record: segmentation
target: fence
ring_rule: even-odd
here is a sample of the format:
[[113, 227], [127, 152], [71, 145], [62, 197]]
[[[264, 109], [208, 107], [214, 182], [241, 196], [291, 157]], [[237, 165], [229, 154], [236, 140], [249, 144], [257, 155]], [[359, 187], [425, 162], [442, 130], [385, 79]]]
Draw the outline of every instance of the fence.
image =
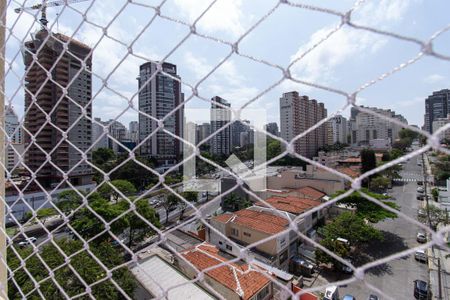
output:
[[[373, 175], [433, 149], [449, 155], [450, 151], [440, 145], [439, 135], [450, 128], [449, 123], [432, 134], [357, 104], [360, 93], [427, 56], [446, 63], [450, 57], [435, 50], [432, 43], [450, 29], [449, 24], [425, 40], [358, 24], [351, 17], [365, 2], [357, 0], [351, 9], [343, 11], [285, 0], [278, 1], [232, 42], [202, 32], [199, 25], [221, 1], [211, 1], [192, 22], [173, 16], [170, 10], [165, 11], [166, 1], [153, 5], [144, 1], [123, 1], [114, 13], [103, 5], [104, 15], [90, 12], [97, 1], [43, 1], [43, 5], [28, 9], [34, 3], [2, 0], [2, 59], [5, 69], [2, 79], [15, 81], [12, 92], [6, 92], [3, 83], [0, 112], [3, 117], [0, 127], [1, 213], [16, 232], [10, 233], [3, 223], [1, 233], [1, 289], [3, 298], [145, 298], [143, 288], [137, 288], [132, 275], [139, 271], [146, 276], [155, 298], [184, 297], [188, 294], [177, 294], [177, 288], [196, 297], [263, 299], [275, 289], [297, 300], [304, 293], [321, 293], [329, 285], [341, 286], [362, 281], [369, 290], [387, 299], [394, 299], [381, 288], [366, 281], [365, 274], [368, 270], [411, 254], [418, 249], [435, 245], [447, 247], [442, 237], [448, 229], [444, 227], [436, 232], [415, 219], [377, 199], [361, 189], [363, 182]], [[182, 117], [183, 106], [196, 99], [224, 110], [240, 121], [240, 112], [255, 104], [266, 94], [287, 81], [331, 93], [345, 99], [343, 106], [287, 142], [264, 128], [252, 127], [257, 133], [263, 134], [280, 143], [283, 151], [255, 168], [266, 168], [287, 154], [336, 176], [348, 184], [348, 190], [336, 197], [289, 219], [282, 229], [250, 244], [241, 245], [213, 226], [209, 217], [214, 214], [213, 208], [235, 192], [244, 193], [268, 207], [274, 216], [287, 216], [259, 193], [251, 190], [241, 177], [200, 151], [201, 147], [229, 129], [232, 122], [220, 124], [220, 129], [197, 142], [183, 136], [183, 131], [175, 125]], [[357, 190], [365, 199], [428, 233], [431, 237], [429, 243], [407, 249], [357, 267], [298, 229], [298, 223], [332, 206]], [[410, 130], [426, 137], [426, 143], [418, 149], [353, 178], [296, 152], [296, 143], [322, 127], [336, 115], [351, 107]], [[291, 69], [343, 28], [390, 38], [417, 47], [417, 55], [353, 90], [347, 91], [296, 78]], [[339, 23], [292, 60], [287, 67], [255, 57], [241, 49], [243, 41], [280, 9], [300, 10], [338, 19]], [[304, 242], [354, 270], [353, 276], [294, 292], [275, 278], [288, 278], [286, 274], [254, 263], [249, 251], [271, 241], [282, 244], [282, 238], [293, 232]], [[283, 75], [236, 109], [203, 94], [202, 89], [208, 79], [229, 61], [232, 56], [269, 68]], [[209, 199], [197, 203], [179, 189], [173, 174], [195, 156], [200, 163], [212, 166], [235, 181], [234, 186], [217, 194], [195, 195]], [[180, 77], [167, 61], [190, 40], [212, 43], [228, 50], [193, 84]], [[157, 62], [134, 49], [146, 30], [161, 21], [179, 26], [187, 32]], [[112, 79], [128, 59], [151, 63], [148, 71], [140, 67], [139, 88], [128, 94], [118, 89]], [[136, 99], [148, 97], [148, 102], [153, 101], [146, 87], [161, 79], [161, 85], [173, 91], [172, 105], [158, 114], [136, 107]], [[149, 11], [144, 23], [136, 24], [137, 34], [124, 42], [111, 33], [115, 21], [126, 16], [128, 8]], [[128, 110], [139, 116], [139, 139], [130, 149], [120, 137], [121, 128], [117, 122]], [[104, 38], [127, 50], [125, 55], [101, 66], [110, 71], [96, 69], [95, 54]], [[186, 279], [163, 279], [167, 267], [148, 269], [149, 252], [170, 255], [173, 266], [184, 271]], [[108, 106], [103, 90], [126, 103], [125, 109], [117, 111], [114, 119], [107, 123], [94, 119], [94, 105]], [[194, 237], [197, 229], [237, 250], [237, 257], [224, 258], [214, 247], [206, 243], [196, 244]], [[174, 164], [158, 170], [155, 163], [142, 158], [140, 154], [153, 147], [169, 154], [163, 160], [175, 160]], [[8, 130], [3, 109], [15, 105], [25, 109], [13, 131]], [[91, 26], [99, 35], [97, 41], [88, 46], [75, 38], [82, 26]], [[115, 159], [116, 165], [111, 165], [111, 152], [92, 154], [96, 146], [106, 141], [122, 151], [125, 155]], [[63, 26], [65, 10], [77, 16], [79, 23], [68, 36], [56, 32]], [[156, 206], [158, 202], [168, 212], [160, 219], [171, 224], [161, 224], [149, 203]], [[142, 175], [133, 182], [140, 187], [138, 192], [124, 182], [136, 169]], [[33, 191], [44, 195], [37, 206], [24, 199]], [[32, 242], [28, 233], [30, 226], [41, 233], [37, 243]], [[184, 228], [189, 228], [190, 237], [177, 237], [178, 244], [170, 241]], [[22, 130], [24, 150], [15, 148], [16, 136]], [[14, 211], [19, 206], [30, 212], [25, 220]], [[4, 158], [8, 150], [16, 159], [10, 168]], [[182, 145], [192, 150], [188, 157], [180, 159]], [[131, 73], [138, 69], [119, 74], [119, 80], [128, 81]], [[22, 55], [26, 66], [25, 73], [17, 67]], [[52, 213], [59, 220], [56, 226], [49, 227]], [[31, 21], [28, 26], [18, 25], [23, 19]], [[94, 134], [95, 127], [98, 134], [96, 140], [86, 139]], [[53, 6], [58, 6], [59, 13], [50, 12]], [[8, 194], [17, 196], [15, 200], [7, 200]], [[90, 180], [94, 174], [96, 182], [92, 187]], [[190, 240], [193, 248], [182, 246]], [[47, 23], [46, 12], [54, 19]], [[20, 247], [17, 241], [25, 241], [25, 247]], [[60, 193], [67, 188], [74, 193]], [[162, 200], [154, 197], [166, 193]], [[22, 9], [16, 14], [12, 11], [17, 8]]]

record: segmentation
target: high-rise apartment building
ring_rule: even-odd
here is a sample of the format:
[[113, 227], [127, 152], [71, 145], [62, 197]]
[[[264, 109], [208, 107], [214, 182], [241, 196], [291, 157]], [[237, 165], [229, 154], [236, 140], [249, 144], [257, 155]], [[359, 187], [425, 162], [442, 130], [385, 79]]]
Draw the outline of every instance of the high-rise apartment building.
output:
[[128, 130], [129, 137], [128, 137], [131, 142], [138, 143], [139, 139], [139, 123], [136, 121], [131, 121], [129, 124], [129, 132]]
[[211, 109], [211, 133], [213, 136], [210, 140], [210, 150], [211, 154], [219, 156], [228, 155], [231, 153], [231, 126], [226, 127], [223, 131], [218, 132], [220, 129], [231, 121], [231, 111], [215, 103], [219, 103], [226, 107], [231, 107], [230, 103], [223, 99], [217, 96], [212, 98]]
[[439, 118], [446, 118], [449, 113], [450, 115], [450, 89], [445, 89], [433, 92], [433, 94], [428, 97], [425, 101], [424, 129], [425, 130], [431, 133], [433, 129], [432, 126], [434, 121]]
[[101, 118], [94, 118], [94, 122], [92, 122], [92, 138], [93, 150], [96, 150], [100, 148], [108, 148], [108, 136], [104, 133], [105, 131], [105, 127], [107, 131], [107, 122], [102, 121]]
[[[181, 91], [181, 86], [176, 65], [165, 63], [162, 64], [162, 72], [157, 73], [151, 80], [151, 78], [157, 71], [157, 63], [149, 62], [140, 66], [140, 73], [138, 78], [139, 88], [139, 110], [144, 113], [156, 119], [162, 120], [170, 113], [172, 114], [164, 120], [164, 130], [168, 131], [178, 136], [182, 137], [183, 129], [184, 107], [182, 107], [173, 112], [183, 101], [184, 96]], [[180, 159], [182, 152], [182, 145], [180, 141], [158, 128], [158, 122], [143, 114], [139, 114], [139, 142], [146, 141], [140, 148], [140, 152], [142, 156], [155, 159], [161, 165], [173, 165]], [[151, 134], [156, 131], [152, 136]]]
[[[197, 143], [207, 138], [211, 133], [211, 124], [209, 123], [203, 123], [199, 125], [197, 125], [197, 129], [196, 140]], [[209, 139], [208, 141], [204, 144], [209, 144]]]
[[[450, 114], [448, 114], [446, 118], [438, 118], [433, 121], [432, 125], [432, 129], [433, 133], [434, 133], [442, 127], [448, 125], [446, 124], [450, 123]], [[445, 139], [450, 140], [450, 128], [439, 134], [440, 139]]]
[[402, 116], [389, 109], [384, 109], [373, 107], [364, 107], [381, 115], [381, 117], [366, 112], [358, 111], [351, 112], [355, 119], [351, 119], [351, 143], [354, 145], [369, 145], [372, 140], [385, 140], [391, 143], [399, 138], [399, 133], [403, 126], [398, 125], [387, 119], [388, 118], [393, 118], [403, 123], [407, 124], [407, 120]]
[[[24, 60], [25, 64], [25, 110], [28, 110], [25, 116], [25, 127], [29, 133], [24, 134], [26, 146], [32, 144], [27, 150], [25, 156], [26, 165], [32, 170], [36, 172], [37, 179], [43, 186], [52, 186], [63, 180], [63, 175], [67, 174], [71, 183], [75, 185], [91, 184], [92, 180], [92, 169], [82, 158], [80, 151], [86, 153], [91, 143], [91, 121], [92, 111], [90, 102], [92, 94], [91, 55], [91, 48], [80, 42], [59, 33], [49, 35], [48, 30], [42, 29], [32, 36], [32, 40], [25, 42]], [[56, 165], [58, 169], [46, 161], [48, 153], [51, 153], [51, 162]], [[50, 71], [52, 76], [51, 80], [47, 80]], [[48, 114], [48, 120], [53, 124], [46, 123]], [[90, 153], [86, 154], [90, 160]], [[36, 141], [31, 144], [32, 138]], [[63, 131], [67, 136], [63, 137]]]
[[345, 144], [347, 143], [347, 129], [348, 127], [346, 118], [340, 115], [335, 115], [329, 122], [330, 127], [329, 138], [329, 143], [334, 144], [338, 143]]
[[22, 167], [18, 165], [20, 157], [24, 155], [23, 131], [20, 125], [19, 119], [12, 106], [6, 106], [5, 109], [5, 130], [10, 142], [7, 142], [5, 150], [5, 162], [6, 168], [10, 171], [14, 169], [14, 167]]
[[[287, 141], [290, 141], [327, 116], [327, 111], [323, 103], [318, 103], [315, 99], [310, 100], [307, 96], [301, 96], [296, 91], [284, 93], [280, 99], [280, 136]], [[306, 157], [311, 158], [317, 154], [318, 149], [324, 147], [327, 141], [327, 126], [323, 125], [313, 131], [305, 136], [297, 140], [294, 145], [296, 153], [300, 154]]]
[[270, 133], [276, 136], [279, 136], [279, 131], [278, 124], [276, 122], [272, 122], [265, 125], [265, 130]]
[[232, 123], [231, 128], [231, 144], [232, 148], [245, 146], [246, 145], [254, 142], [248, 140], [250, 129], [251, 131], [250, 125], [249, 127], [250, 122], [247, 120], [244, 120], [240, 121], [236, 121]]

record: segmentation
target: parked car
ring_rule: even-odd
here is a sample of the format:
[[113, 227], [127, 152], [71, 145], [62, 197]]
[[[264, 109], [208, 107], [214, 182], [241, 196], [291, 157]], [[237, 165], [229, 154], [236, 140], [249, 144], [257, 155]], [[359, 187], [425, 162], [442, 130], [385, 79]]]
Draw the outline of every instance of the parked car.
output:
[[421, 201], [425, 200], [425, 195], [423, 194], [418, 194], [416, 197], [416, 199]]
[[417, 185], [422, 186], [423, 185], [423, 181], [417, 181]]
[[417, 242], [422, 243], [426, 243], [427, 241], [427, 239], [426, 234], [422, 233], [423, 232], [418, 232], [416, 238]]
[[417, 299], [422, 299], [426, 300], [431, 299], [431, 292], [429, 292], [428, 286], [427, 282], [426, 282], [422, 280], [415, 280], [414, 283], [414, 297]]
[[422, 217], [426, 217], [427, 215], [425, 210], [423, 209], [418, 209], [418, 216]]
[[349, 294], [347, 294], [341, 299], [344, 300], [355, 300], [357, 299], [353, 296]]
[[34, 243], [38, 240], [34, 237], [30, 237], [18, 243], [20, 247], [21, 246], [22, 247], [30, 245], [32, 243]]
[[379, 299], [378, 296], [372, 294], [370, 295], [369, 296], [367, 300], [378, 300]]
[[415, 256], [414, 254], [416, 260], [420, 262], [424, 262], [426, 263], [428, 259], [427, 255], [425, 251], [425, 250], [420, 249], [415, 252]]
[[424, 193], [424, 188], [420, 186], [417, 188], [417, 192], [420, 193]]

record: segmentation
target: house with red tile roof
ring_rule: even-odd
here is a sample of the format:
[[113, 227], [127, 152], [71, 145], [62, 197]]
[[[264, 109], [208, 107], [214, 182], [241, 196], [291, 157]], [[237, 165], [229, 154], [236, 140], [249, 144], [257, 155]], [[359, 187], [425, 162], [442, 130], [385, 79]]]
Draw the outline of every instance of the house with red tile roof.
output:
[[240, 256], [240, 252], [242, 248], [248, 245], [255, 244], [251, 249], [249, 255], [257, 258], [265, 263], [283, 270], [287, 270], [290, 258], [297, 253], [296, 250], [299, 243], [298, 235], [293, 231], [289, 229], [289, 222], [295, 218], [295, 215], [285, 211], [277, 211], [259, 206], [254, 206], [249, 208], [231, 213], [227, 213], [211, 218], [209, 222], [215, 230], [207, 228], [207, 241], [217, 246], [219, 249], [235, 256]]
[[251, 269], [248, 264], [239, 262], [231, 262], [221, 254], [219, 249], [215, 246], [205, 242], [190, 249], [181, 252], [182, 258], [177, 258], [177, 265], [189, 278], [196, 278], [199, 272], [204, 272], [204, 281], [208, 287], [213, 289], [224, 298], [234, 300], [260, 299], [264, 300], [273, 298], [273, 285], [271, 276], [265, 270], [252, 265]]

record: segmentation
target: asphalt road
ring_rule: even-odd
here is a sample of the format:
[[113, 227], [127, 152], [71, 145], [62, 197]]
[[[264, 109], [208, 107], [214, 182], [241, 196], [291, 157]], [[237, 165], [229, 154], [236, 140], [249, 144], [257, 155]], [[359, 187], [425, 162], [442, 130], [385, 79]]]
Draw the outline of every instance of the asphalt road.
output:
[[[393, 299], [414, 299], [413, 292], [413, 281], [417, 278], [428, 282], [428, 269], [426, 264], [417, 262], [411, 254], [410, 256], [395, 260], [369, 270], [365, 275], [365, 281], [375, 286]], [[367, 251], [369, 255], [367, 261], [379, 259], [404, 250], [417, 246], [416, 236], [418, 228], [405, 219], [399, 217], [392, 220], [387, 220], [379, 223], [375, 226], [385, 233], [385, 240], [368, 246]], [[395, 202], [401, 207], [401, 211], [410, 217], [416, 218], [420, 202], [416, 198], [417, 182], [411, 181], [394, 186], [390, 193], [393, 197]], [[370, 293], [374, 293], [362, 282], [355, 282], [346, 287], [340, 288], [340, 295], [351, 294], [357, 299], [367, 299]], [[410, 177], [414, 178], [419, 178], [421, 173], [421, 167], [417, 166], [417, 161], [414, 157], [403, 168], [403, 174], [418, 174]], [[384, 299], [379, 294], [379, 299]]]

